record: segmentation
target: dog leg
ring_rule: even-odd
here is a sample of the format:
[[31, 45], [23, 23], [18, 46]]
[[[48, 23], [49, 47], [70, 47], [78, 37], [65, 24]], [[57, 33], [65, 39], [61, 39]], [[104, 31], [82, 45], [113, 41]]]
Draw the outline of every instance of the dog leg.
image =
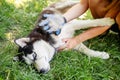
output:
[[[111, 26], [115, 23], [114, 19], [108, 18], [101, 18], [101, 19], [87, 20], [74, 20], [70, 22], [68, 22], [65, 26], [66, 27], [68, 27], [68, 29], [72, 30], [71, 29], [77, 30], [84, 29], [85, 29], [93, 27], [102, 26]], [[63, 27], [64, 27], [64, 26], [63, 26]]]
[[58, 36], [62, 39], [65, 38], [69, 38], [73, 37], [73, 35], [76, 29], [77, 30], [84, 29], [93, 27], [102, 26], [110, 26], [114, 24], [114, 20], [110, 18], [101, 18], [101, 19], [87, 20], [74, 20], [65, 24], [62, 29], [61, 32], [62, 33]]
[[93, 57], [97, 57], [103, 59], [108, 59], [109, 58], [109, 54], [105, 52], [95, 51], [88, 48], [82, 43], [81, 44], [75, 47], [74, 49], [79, 51], [87, 55], [88, 56]]
[[[67, 26], [70, 28], [68, 28], [69, 30], [72, 26], [72, 29], [76, 30], [89, 28], [93, 27], [102, 26], [111, 26], [115, 23], [114, 19], [108, 18], [101, 18], [101, 19], [87, 20], [74, 20], [65, 25]], [[69, 27], [69, 26], [70, 26], [71, 27]]]
[[[114, 20], [109, 18], [102, 18], [102, 19], [88, 20], [75, 20], [71, 22], [68, 23], [64, 26], [63, 27], [59, 36], [60, 39], [69, 38], [73, 37], [73, 35], [75, 31], [75, 30], [88, 28], [92, 27], [103, 26], [111, 26], [114, 22]], [[104, 59], [108, 59], [109, 58], [109, 54], [105, 52], [95, 51], [88, 48], [83, 44], [82, 43], [76, 47], [74, 48], [77, 50], [89, 56], [94, 57], [98, 57]]]
[[[103, 52], [92, 50], [88, 48], [82, 43], [81, 44], [75, 47], [74, 49], [75, 49], [89, 56], [93, 57], [97, 57], [103, 59], [108, 59], [109, 58], [109, 54], [105, 52]], [[70, 29], [66, 29], [66, 32], [63, 32], [59, 35], [60, 39], [68, 38], [73, 37], [74, 31], [74, 29], [73, 31], [70, 27]]]

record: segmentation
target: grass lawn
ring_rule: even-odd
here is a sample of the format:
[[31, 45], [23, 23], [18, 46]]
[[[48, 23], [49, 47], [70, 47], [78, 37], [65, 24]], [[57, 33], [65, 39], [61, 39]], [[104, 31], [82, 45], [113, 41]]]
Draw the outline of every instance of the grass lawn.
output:
[[[110, 58], [107, 60], [101, 60], [103, 59], [89, 57], [83, 54], [76, 51], [63, 51], [55, 55], [53, 60], [50, 62], [51, 66], [51, 70], [46, 74], [40, 74], [35, 71], [32, 67], [25, 64], [20, 63], [16, 62], [13, 62], [12, 59], [15, 54], [17, 54], [17, 47], [15, 43], [14, 44], [14, 39], [26, 36], [32, 30], [34, 26], [34, 24], [40, 11], [46, 6], [47, 6], [47, 0], [17, 0], [14, 2], [15, 0], [1, 0], [0, 3], [0, 59], [0, 80], [120, 80], [120, 52], [119, 46], [120, 44], [118, 35], [111, 33], [110, 33], [103, 37], [97, 37], [93, 39], [86, 41], [85, 44], [90, 48], [95, 50], [104, 51], [108, 52], [110, 54]], [[89, 12], [87, 16], [86, 14], [86, 18], [90, 18], [90, 14]], [[18, 3], [17, 1], [24, 1], [23, 3], [21, 2]]]

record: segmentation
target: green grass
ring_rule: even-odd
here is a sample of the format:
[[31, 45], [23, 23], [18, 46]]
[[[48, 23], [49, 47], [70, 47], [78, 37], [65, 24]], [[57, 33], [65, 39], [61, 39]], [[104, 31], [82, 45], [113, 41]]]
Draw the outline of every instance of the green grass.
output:
[[[97, 37], [93, 39], [86, 41], [85, 44], [90, 48], [96, 50], [105, 51], [109, 53], [110, 55], [110, 59], [106, 60], [104, 60], [96, 58], [92, 58], [80, 53], [76, 51], [63, 51], [55, 55], [53, 60], [50, 62], [51, 66], [51, 70], [46, 74], [41, 74], [37, 73], [33, 68], [32, 70], [32, 66], [28, 66], [28, 65], [16, 62], [13, 62], [12, 59], [15, 54], [17, 54], [17, 47], [13, 41], [14, 39], [19, 38], [25, 36], [33, 29], [34, 25], [39, 13], [43, 8], [43, 7], [47, 6], [46, 0], [31, 0], [31, 2], [26, 2], [25, 5], [22, 6], [18, 8], [17, 9], [13, 3], [9, 3], [4, 0], [1, 0], [0, 3], [0, 59], [0, 80], [120, 80], [120, 57], [119, 50], [120, 52], [119, 45], [119, 37], [115, 34], [110, 33], [104, 37]], [[85, 17], [87, 18], [91, 18], [90, 13], [87, 14], [90, 14]]]

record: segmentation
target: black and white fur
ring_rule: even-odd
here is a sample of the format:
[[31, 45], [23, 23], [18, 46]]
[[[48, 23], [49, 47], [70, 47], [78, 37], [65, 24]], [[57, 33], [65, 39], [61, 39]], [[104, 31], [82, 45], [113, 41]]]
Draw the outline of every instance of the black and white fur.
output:
[[[114, 20], [109, 18], [105, 18], [92, 20], [72, 20], [72, 21], [67, 23], [63, 26], [62, 26], [58, 24], [57, 25], [57, 21], [62, 22], [64, 22], [64, 20], [61, 14], [61, 11], [58, 11], [66, 8], [70, 7], [75, 4], [77, 3], [69, 2], [65, 2], [61, 3], [57, 3], [57, 7], [56, 4], [55, 4], [43, 10], [43, 11], [40, 15], [37, 22], [35, 27], [31, 33], [26, 37], [15, 40], [15, 42], [19, 47], [18, 53], [20, 53], [14, 57], [14, 60], [17, 61], [23, 61], [27, 63], [28, 64], [34, 64], [36, 69], [38, 70], [38, 72], [46, 73], [47, 72], [50, 70], [50, 63], [49, 63], [52, 59], [54, 55], [57, 51], [57, 48], [65, 45], [61, 40], [65, 38], [69, 38], [73, 37], [75, 30], [83, 29], [92, 27], [101, 26], [111, 26], [114, 22]], [[75, 49], [89, 56], [94, 57], [98, 57], [103, 59], [107, 59], [109, 58], [109, 54], [105, 52], [95, 51], [88, 48], [82, 43], [81, 43], [74, 48]], [[59, 35], [51, 34], [50, 34], [41, 27], [39, 27], [39, 23], [44, 19], [43, 14], [52, 14], [57, 18], [54, 20], [50, 20], [52, 21], [48, 24], [52, 26], [51, 27], [50, 30], [55, 31], [59, 28], [61, 29], [61, 33]]]

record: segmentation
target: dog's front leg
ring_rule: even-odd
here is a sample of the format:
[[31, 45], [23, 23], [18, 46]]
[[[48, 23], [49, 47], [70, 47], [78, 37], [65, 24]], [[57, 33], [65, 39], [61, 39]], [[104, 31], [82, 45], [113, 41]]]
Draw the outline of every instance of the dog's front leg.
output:
[[65, 24], [61, 30], [61, 33], [57, 36], [61, 39], [68, 38], [72, 38], [74, 34], [75, 30], [74, 26], [69, 24], [68, 22], [67, 24]]
[[61, 39], [62, 38], [64, 37], [65, 38], [69, 38], [73, 37], [73, 35], [76, 29], [77, 30], [84, 29], [93, 27], [102, 26], [110, 26], [114, 24], [114, 19], [108, 18], [101, 18], [101, 19], [87, 20], [73, 20], [69, 22], [64, 25], [61, 31], [61, 34], [59, 35]]
[[[76, 30], [88, 28], [92, 27], [101, 26], [111, 26], [114, 22], [114, 20], [109, 18], [101, 18], [103, 19], [89, 20], [81, 20], [83, 21], [79, 20], [75, 20], [70, 22], [66, 24], [65, 23], [65, 27], [64, 25], [61, 31], [61, 34], [59, 36], [60, 39], [69, 38], [73, 37], [73, 35], [75, 31]], [[95, 51], [88, 48], [83, 44], [81, 42], [81, 44], [74, 48], [85, 54], [92, 57], [98, 57], [104, 59], [108, 59], [109, 58], [109, 54], [105, 52]]]
[[[62, 27], [61, 32], [56, 39], [57, 43], [56, 43], [55, 47], [60, 48], [58, 47], [63, 47], [64, 49], [65, 45], [65, 44], [62, 40], [62, 39], [71, 38], [73, 37], [75, 30], [74, 28], [73, 30], [74, 27], [70, 25], [68, 23], [66, 24]], [[56, 45], [57, 45], [57, 46], [56, 47]]]
[[72, 27], [69, 28], [73, 27], [72, 28], [75, 30], [84, 29], [93, 27], [102, 26], [110, 26], [114, 24], [115, 23], [114, 19], [108, 18], [103, 18], [99, 19], [87, 20], [74, 20], [68, 23], [67, 25]]
[[87, 55], [88, 56], [93, 57], [97, 57], [103, 59], [108, 59], [109, 58], [109, 54], [105, 52], [96, 51], [88, 48], [82, 43], [80, 44], [74, 48], [74, 49], [79, 51]]

